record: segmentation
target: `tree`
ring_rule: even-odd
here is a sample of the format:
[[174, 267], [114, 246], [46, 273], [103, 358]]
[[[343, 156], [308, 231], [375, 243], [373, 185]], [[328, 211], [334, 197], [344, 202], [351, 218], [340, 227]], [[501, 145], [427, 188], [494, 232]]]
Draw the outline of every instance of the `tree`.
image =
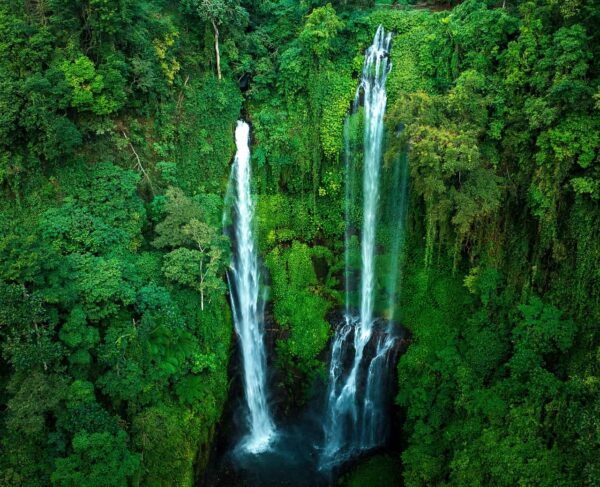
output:
[[156, 231], [159, 236], [154, 240], [153, 245], [160, 248], [169, 247], [174, 249], [165, 256], [163, 271], [167, 278], [182, 285], [191, 287], [200, 293], [201, 301], [201, 309], [204, 310], [205, 294], [219, 291], [224, 289], [224, 284], [220, 274], [225, 264], [225, 253], [227, 238], [219, 233], [215, 227], [199, 219], [203, 215], [199, 204], [188, 197], [178, 188], [170, 188], [167, 192], [167, 199], [165, 207], [167, 215], [163, 221], [156, 226]]
[[185, 248], [181, 248], [168, 253], [165, 257], [163, 268], [164, 275], [170, 280], [197, 290], [200, 294], [201, 300], [201, 309], [204, 310], [204, 297], [209, 288], [218, 288], [216, 282], [218, 279], [213, 271], [212, 259], [206, 264], [205, 257], [202, 252]]
[[192, 467], [196, 454], [196, 442], [201, 432], [198, 427], [197, 420], [189, 415], [182, 415], [179, 409], [170, 405], [160, 404], [160, 405], [144, 409], [141, 413], [135, 416], [132, 422], [132, 427], [134, 439], [134, 446], [142, 453], [145, 470], [142, 485], [165, 486], [173, 485], [173, 479], [185, 479], [185, 484], [192, 485], [194, 473]]
[[332, 51], [334, 41], [339, 31], [343, 28], [344, 24], [337, 16], [335, 11], [331, 4], [327, 4], [326, 6], [315, 8], [307, 18], [305, 25], [298, 38], [304, 46], [312, 51], [318, 61], [330, 55]]
[[31, 368], [13, 374], [5, 390], [12, 396], [5, 404], [6, 410], [3, 414], [2, 436], [0, 434], [0, 447], [2, 451], [2, 458], [0, 462], [0, 485], [24, 485], [40, 487], [49, 485], [49, 478], [52, 467], [54, 451], [48, 439], [48, 434], [52, 429], [57, 416], [63, 407], [63, 400], [66, 394], [67, 380], [63, 375], [45, 373], [39, 369]]
[[60, 344], [54, 340], [56, 325], [50, 321], [42, 299], [39, 293], [29, 293], [24, 286], [7, 285], [0, 280], [0, 336], [4, 339], [1, 347], [2, 353], [7, 362], [11, 364], [15, 371], [30, 372], [35, 369], [47, 371], [58, 366], [63, 355], [63, 350]]
[[214, 227], [193, 218], [183, 230], [192, 240], [197, 248], [200, 257], [199, 280], [197, 287], [201, 296], [201, 309], [204, 310], [204, 293], [209, 290], [218, 291], [224, 289], [223, 281], [219, 277], [219, 272], [222, 268], [224, 263], [224, 251], [227, 240], [223, 235], [219, 235]]
[[126, 446], [127, 434], [123, 431], [119, 431], [116, 435], [107, 432], [97, 433], [89, 433], [84, 430], [76, 434], [72, 441], [73, 453], [65, 458], [61, 458], [56, 461], [56, 468], [51, 478], [53, 485], [64, 487], [124, 487], [129, 485], [128, 481], [137, 471], [140, 461], [139, 455], [130, 452]]
[[221, 25], [225, 24], [229, 26], [239, 26], [245, 24], [248, 15], [245, 9], [239, 5], [239, 2], [235, 0], [182, 0], [185, 8], [195, 13], [204, 21], [209, 23], [213, 27], [217, 75], [219, 80], [222, 80], [220, 51], [219, 44], [219, 29]]

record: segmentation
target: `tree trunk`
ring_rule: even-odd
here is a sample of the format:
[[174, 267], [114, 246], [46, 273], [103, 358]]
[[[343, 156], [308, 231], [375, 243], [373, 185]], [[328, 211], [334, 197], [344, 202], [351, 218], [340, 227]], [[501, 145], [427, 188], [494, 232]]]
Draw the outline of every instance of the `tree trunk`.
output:
[[213, 20], [212, 23], [214, 31], [215, 44], [216, 62], [217, 71], [218, 77], [219, 82], [222, 78], [220, 63], [219, 41], [219, 34], [218, 29], [216, 24]]

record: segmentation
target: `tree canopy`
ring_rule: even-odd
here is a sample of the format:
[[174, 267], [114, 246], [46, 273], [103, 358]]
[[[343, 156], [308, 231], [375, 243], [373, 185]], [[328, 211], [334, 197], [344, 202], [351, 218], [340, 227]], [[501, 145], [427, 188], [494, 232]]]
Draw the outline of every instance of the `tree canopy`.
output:
[[[398, 360], [392, 445], [339, 480], [357, 486], [379, 479], [412, 487], [428, 485], [596, 485], [600, 483], [600, 64], [600, 8], [593, 0], [498, 0], [432, 1], [156, 0], [4, 0], [0, 10], [0, 484], [20, 486], [192, 486], [202, 479], [218, 434], [228, 430], [222, 423], [236, 368], [226, 271], [231, 259], [231, 243], [225, 236], [235, 121], [242, 118], [251, 123], [252, 190], [256, 200], [256, 229], [268, 318], [267, 343], [273, 381], [269, 384], [282, 416], [289, 419], [322, 391], [334, 312], [343, 306], [345, 218], [350, 221], [348, 266], [358, 269], [362, 200], [346, 200], [344, 129], [354, 155], [348, 159], [356, 175], [362, 172], [362, 117], [348, 117], [366, 50], [379, 24], [393, 34], [388, 81], [380, 207], [394, 215], [395, 160], [406, 158], [410, 175], [408, 214], [403, 224], [382, 217], [378, 223], [376, 287], [385, 291], [389, 275], [390, 236], [403, 229], [396, 318], [407, 331], [406, 349]], [[376, 302], [375, 315], [384, 316], [390, 303]]]

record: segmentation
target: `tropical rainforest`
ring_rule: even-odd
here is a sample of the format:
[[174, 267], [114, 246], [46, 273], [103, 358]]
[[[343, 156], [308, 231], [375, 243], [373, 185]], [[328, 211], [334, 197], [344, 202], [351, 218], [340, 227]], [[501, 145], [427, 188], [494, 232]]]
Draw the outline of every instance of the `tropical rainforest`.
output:
[[407, 331], [406, 346], [395, 365], [393, 447], [360, 460], [335, 482], [353, 486], [600, 486], [600, 6], [593, 0], [468, 0], [462, 1], [272, 0], [2, 0], [0, 10], [0, 485], [81, 487], [201, 485], [224, 421], [237, 355], [227, 277], [232, 248], [221, 226], [234, 147], [234, 128], [238, 118], [250, 122], [258, 252], [268, 278], [269, 367], [277, 371], [269, 386], [279, 398], [279, 416], [307, 405], [324, 379], [332, 329], [329, 317], [343, 302], [344, 232], [344, 123], [354, 98], [365, 52], [379, 24], [392, 33], [382, 178], [394, 178], [391, 161], [405, 152], [409, 167], [409, 199], [402, 256], [402, 284], [397, 304], [398, 320]]

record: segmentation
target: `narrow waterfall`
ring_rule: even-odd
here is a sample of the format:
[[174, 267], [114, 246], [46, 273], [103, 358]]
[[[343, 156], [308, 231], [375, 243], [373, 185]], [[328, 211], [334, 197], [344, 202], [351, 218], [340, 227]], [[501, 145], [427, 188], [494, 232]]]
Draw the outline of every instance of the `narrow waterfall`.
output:
[[[391, 67], [388, 56], [392, 36], [380, 26], [377, 31], [373, 43], [366, 51], [362, 74], [353, 107], [353, 114], [345, 123], [346, 177], [346, 313], [344, 321], [338, 328], [332, 342], [324, 431], [325, 440], [320, 462], [322, 469], [329, 468], [360, 452], [378, 445], [384, 440], [387, 427], [386, 403], [392, 352], [398, 339], [391, 324], [374, 318], [376, 291], [376, 247], [384, 125], [383, 120], [387, 101], [385, 83]], [[352, 246], [353, 237], [351, 209], [355, 203], [354, 166], [356, 162], [350, 154], [355, 150], [350, 142], [350, 118], [361, 112], [361, 102], [363, 115], [362, 165], [362, 223], [360, 243], [360, 282], [357, 314], [353, 312], [352, 295]], [[392, 266], [398, 267], [399, 244], [392, 242], [390, 253]], [[388, 269], [394, 284], [390, 294], [395, 295], [396, 270]], [[402, 224], [393, 221], [392, 226]]]
[[350, 155], [351, 151], [350, 144], [350, 121], [347, 117], [344, 123], [344, 130], [343, 134], [344, 144], [345, 178], [345, 218], [346, 222], [345, 235], [345, 314], [350, 315], [350, 305], [351, 301], [350, 294], [351, 290], [354, 286], [353, 276], [349, 271], [351, 266], [350, 253], [350, 248], [352, 240], [352, 229], [350, 223], [352, 216], [352, 203], [355, 197], [354, 187], [355, 173], [355, 167], [351, 160]]
[[388, 57], [391, 34], [386, 35], [381, 25], [377, 31], [373, 44], [367, 51], [360, 85], [356, 95], [355, 108], [359, 103], [361, 89], [364, 95], [364, 114], [365, 120], [364, 141], [363, 204], [363, 220], [361, 249], [362, 265], [359, 333], [355, 335], [356, 360], [352, 372], [356, 370], [366, 343], [371, 337], [373, 321], [374, 282], [375, 276], [375, 240], [377, 225], [377, 210], [379, 198], [379, 177], [382, 155], [384, 125], [383, 121], [387, 99], [385, 84], [389, 70]]
[[231, 175], [235, 214], [234, 221], [234, 255], [230, 273], [230, 284], [233, 315], [235, 326], [241, 349], [243, 369], [243, 378], [247, 411], [248, 435], [242, 439], [240, 446], [249, 453], [258, 453], [267, 449], [275, 434], [275, 428], [268, 406], [266, 390], [266, 361], [263, 336], [264, 314], [259, 292], [260, 280], [259, 269], [253, 230], [254, 205], [251, 194], [251, 173], [249, 139], [249, 125], [243, 121], [238, 121], [235, 133], [235, 140], [237, 149]]
[[[391, 229], [390, 234], [390, 247], [387, 267], [388, 271], [387, 290], [388, 295], [387, 312], [387, 318], [390, 323], [394, 320], [399, 288], [399, 257], [402, 252], [404, 240], [405, 224], [408, 201], [408, 181], [409, 177], [407, 152], [403, 151], [400, 155], [394, 162], [394, 166], [390, 190], [391, 197], [388, 199], [390, 208], [386, 209], [389, 219]], [[399, 136], [403, 128], [396, 133]]]

